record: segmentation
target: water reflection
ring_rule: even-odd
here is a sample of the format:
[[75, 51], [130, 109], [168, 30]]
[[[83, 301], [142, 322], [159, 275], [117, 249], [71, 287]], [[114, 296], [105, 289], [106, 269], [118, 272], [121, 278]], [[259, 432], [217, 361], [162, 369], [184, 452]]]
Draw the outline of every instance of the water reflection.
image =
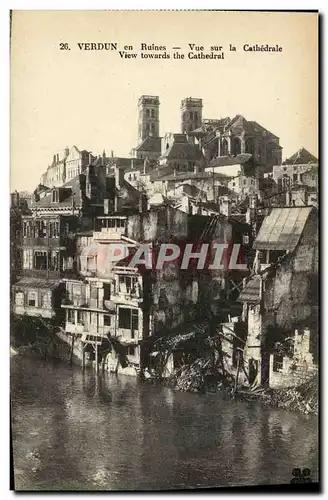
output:
[[224, 400], [216, 395], [207, 396], [174, 392], [168, 389], [138, 383], [134, 378], [102, 374], [97, 378], [94, 373], [61, 365], [41, 363], [34, 360], [15, 357], [12, 361], [12, 422], [16, 489], [71, 489], [120, 490], [207, 487], [231, 485], [289, 483], [292, 467], [309, 467], [314, 475], [317, 457], [316, 449], [317, 435], [316, 419], [262, 406], [258, 404]]

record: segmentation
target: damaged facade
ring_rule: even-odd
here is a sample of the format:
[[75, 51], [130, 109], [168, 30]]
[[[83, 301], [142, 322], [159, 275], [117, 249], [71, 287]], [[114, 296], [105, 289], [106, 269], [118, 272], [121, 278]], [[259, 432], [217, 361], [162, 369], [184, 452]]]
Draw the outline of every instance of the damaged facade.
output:
[[304, 331], [311, 330], [311, 350], [314, 360], [318, 359], [317, 347], [318, 327], [318, 217], [316, 209], [309, 207], [274, 208], [264, 220], [253, 246], [256, 251], [254, 266], [254, 272], [243, 288], [238, 300], [243, 303], [243, 318], [247, 323], [248, 334], [244, 354], [244, 359], [256, 372], [256, 383], [261, 384], [270, 383], [269, 373], [270, 363], [270, 355], [274, 357], [274, 350], [276, 342], [283, 342], [288, 338], [294, 335], [295, 330], [304, 336]]

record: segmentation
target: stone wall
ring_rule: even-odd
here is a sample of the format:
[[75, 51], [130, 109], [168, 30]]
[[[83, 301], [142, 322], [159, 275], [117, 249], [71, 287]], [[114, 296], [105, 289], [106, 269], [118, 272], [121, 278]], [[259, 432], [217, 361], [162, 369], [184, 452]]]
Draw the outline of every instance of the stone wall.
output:
[[285, 356], [280, 360], [277, 360], [277, 356], [271, 353], [270, 358], [269, 386], [272, 388], [295, 387], [300, 385], [312, 378], [317, 373], [318, 369], [313, 360], [313, 355], [310, 351], [310, 341], [311, 333], [309, 329], [306, 327], [302, 333], [295, 329], [293, 357], [292, 358]]

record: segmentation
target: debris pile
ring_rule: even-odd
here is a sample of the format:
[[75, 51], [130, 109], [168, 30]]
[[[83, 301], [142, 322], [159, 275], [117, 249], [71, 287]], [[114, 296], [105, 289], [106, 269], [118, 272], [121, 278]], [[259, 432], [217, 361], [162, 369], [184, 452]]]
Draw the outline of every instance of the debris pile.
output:
[[311, 380], [297, 387], [293, 387], [278, 389], [260, 389], [256, 391], [241, 391], [239, 395], [242, 399], [251, 400], [260, 400], [263, 404], [278, 407], [290, 411], [298, 412], [304, 414], [313, 414], [318, 415], [318, 377], [314, 376]]
[[190, 365], [184, 365], [183, 367], [176, 371], [173, 377], [175, 382], [174, 386], [176, 390], [195, 392], [201, 392], [205, 391], [205, 385], [206, 375], [209, 375], [209, 368], [210, 360], [202, 358], [197, 360]]

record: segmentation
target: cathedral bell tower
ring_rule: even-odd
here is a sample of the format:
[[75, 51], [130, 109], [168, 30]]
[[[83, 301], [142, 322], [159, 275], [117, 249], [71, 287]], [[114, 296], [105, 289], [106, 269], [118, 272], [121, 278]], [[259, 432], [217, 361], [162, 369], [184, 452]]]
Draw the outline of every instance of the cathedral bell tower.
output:
[[155, 137], [159, 137], [159, 104], [160, 104], [158, 96], [152, 96], [144, 95], [139, 98], [138, 107], [139, 111], [138, 136], [138, 142], [140, 143], [145, 139], [150, 136]]
[[180, 106], [181, 114], [181, 133], [187, 133], [192, 131], [200, 127], [202, 123], [202, 99], [194, 98], [186, 98], [181, 101], [181, 108]]

